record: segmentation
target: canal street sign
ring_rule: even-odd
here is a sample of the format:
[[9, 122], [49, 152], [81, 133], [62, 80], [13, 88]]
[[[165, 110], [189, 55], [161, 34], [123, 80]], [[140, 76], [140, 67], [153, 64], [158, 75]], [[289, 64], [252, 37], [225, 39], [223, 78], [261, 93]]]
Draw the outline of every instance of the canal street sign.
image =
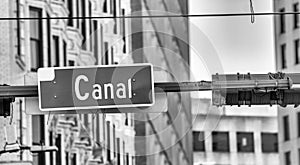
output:
[[98, 66], [92, 67], [67, 67], [45, 68], [40, 68], [38, 71], [38, 81], [39, 103], [39, 107], [41, 111], [72, 110], [88, 109], [107, 108], [145, 107], [154, 105], [154, 92], [153, 69], [151, 64], [134, 64], [132, 65]]

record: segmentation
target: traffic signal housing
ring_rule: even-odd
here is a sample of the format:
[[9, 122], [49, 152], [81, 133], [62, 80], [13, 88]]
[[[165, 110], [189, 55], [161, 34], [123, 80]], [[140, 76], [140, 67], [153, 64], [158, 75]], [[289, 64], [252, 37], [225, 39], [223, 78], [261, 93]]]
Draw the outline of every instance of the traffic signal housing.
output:
[[228, 105], [249, 105], [247, 106], [256, 105], [279, 105], [284, 107], [290, 104], [297, 106], [300, 104], [300, 89], [297, 88], [297, 84], [300, 84], [300, 74], [294, 73], [287, 74], [283, 73], [255, 74], [249, 74], [239, 74], [219, 75], [217, 74], [212, 76], [212, 101], [213, 105], [219, 106]]

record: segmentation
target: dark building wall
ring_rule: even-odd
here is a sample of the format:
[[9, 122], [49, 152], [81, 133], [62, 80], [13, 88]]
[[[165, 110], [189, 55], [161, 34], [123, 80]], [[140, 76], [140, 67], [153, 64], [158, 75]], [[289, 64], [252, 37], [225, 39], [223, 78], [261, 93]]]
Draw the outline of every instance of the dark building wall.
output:
[[[140, 19], [132, 19], [131, 22], [132, 27], [131, 32], [131, 36], [132, 46], [132, 56], [135, 63], [139, 63], [143, 62], [143, 54], [142, 50], [143, 44], [143, 35], [142, 31], [143, 27], [142, 20]], [[132, 16], [136, 16], [140, 15], [140, 13], [142, 6], [142, 1], [138, 0], [133, 0], [135, 1], [131, 1], [131, 6]]]
[[[169, 73], [164, 80], [169, 81], [188, 81], [190, 77], [189, 72], [189, 38], [188, 21], [185, 17], [173, 18], [163, 17], [165, 18], [136, 19], [132, 20], [132, 52], [134, 63], [145, 62], [151, 63], [156, 67], [162, 68]], [[136, 151], [138, 155], [142, 147], [147, 146], [143, 152], [151, 155], [137, 158], [136, 164], [144, 164], [145, 160], [149, 164], [158, 163], [159, 156], [155, 157], [155, 154], [162, 155], [166, 158], [164, 160], [170, 164], [192, 164], [192, 138], [190, 129], [192, 120], [191, 113], [190, 93], [170, 93], [168, 96], [168, 112], [155, 116], [155, 114], [146, 114], [144, 118], [150, 118], [149, 122], [135, 122], [135, 129], [136, 133], [143, 132], [146, 128], [145, 136], [152, 134], [156, 134], [155, 139], [150, 139], [146, 145], [139, 143], [136, 138]], [[133, 15], [156, 15], [179, 14], [188, 14], [187, 1], [183, 0], [173, 1], [175, 0], [159, 0], [155, 1], [151, 0], [133, 0], [131, 4]], [[155, 147], [151, 146], [153, 142], [160, 146], [161, 153], [155, 153]], [[155, 117], [155, 120], [150, 120]], [[180, 157], [181, 153], [184, 156]]]

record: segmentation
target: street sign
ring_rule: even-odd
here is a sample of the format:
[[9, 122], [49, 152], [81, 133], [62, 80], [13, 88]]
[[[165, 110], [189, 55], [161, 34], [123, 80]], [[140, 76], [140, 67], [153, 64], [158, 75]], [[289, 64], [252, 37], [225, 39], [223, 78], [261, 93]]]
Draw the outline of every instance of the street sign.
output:
[[135, 64], [131, 65], [100, 66], [88, 67], [66, 67], [44, 68], [40, 68], [38, 71], [38, 82], [39, 104], [40, 111], [72, 110], [86, 109], [109, 108], [143, 107], [152, 106], [154, 103], [154, 92], [153, 69], [151, 64]]

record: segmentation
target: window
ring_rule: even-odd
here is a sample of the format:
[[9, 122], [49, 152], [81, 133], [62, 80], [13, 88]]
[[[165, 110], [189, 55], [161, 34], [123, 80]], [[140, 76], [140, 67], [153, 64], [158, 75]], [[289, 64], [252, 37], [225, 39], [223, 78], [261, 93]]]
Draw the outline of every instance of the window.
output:
[[[48, 55], [48, 67], [51, 67], [51, 54], [52, 56], [51, 51], [51, 44], [52, 46], [51, 41], [52, 37], [51, 32], [51, 19], [47, 19], [47, 39], [48, 45], [47, 43], [48, 47], [47, 45], [48, 53], [47, 51]], [[47, 14], [47, 18], [50, 18], [49, 14]]]
[[73, 0], [68, 0], [67, 2], [69, 14], [68, 18], [69, 17], [67, 24], [69, 26], [73, 26], [73, 19], [70, 17], [73, 17]]
[[298, 162], [300, 162], [300, 149], [298, 149]]
[[278, 137], [276, 133], [262, 133], [261, 135], [262, 141], [261, 139], [262, 143], [262, 152], [265, 153], [274, 153], [278, 152], [278, 139], [277, 139]]
[[[94, 43], [93, 39], [95, 36], [94, 37], [95, 33], [93, 36], [93, 32], [96, 31], [92, 28], [94, 27], [92, 24], [92, 19], [89, 19], [89, 33], [90, 47], [90, 51], [93, 51], [93, 41]], [[89, 0], [88, 7], [89, 13], [89, 17], [92, 17], [92, 4]]]
[[[82, 19], [81, 26], [81, 33], [83, 37], [82, 44], [82, 49], [85, 50], [87, 49], [86, 40], [86, 19]], [[81, 7], [82, 11], [82, 17], [86, 17], [85, 0], [82, 0], [81, 2], [82, 8]]]
[[89, 128], [89, 115], [87, 114], [83, 114], [83, 123], [85, 127], [85, 128]]
[[[52, 146], [53, 146], [54, 143], [53, 142], [54, 132], [53, 131], [49, 131], [49, 145]], [[49, 154], [50, 158], [50, 165], [54, 165], [54, 159], [53, 161], [54, 157], [54, 152], [50, 152]]]
[[237, 132], [237, 151], [240, 152], [254, 152], [254, 142], [253, 133], [241, 132]]
[[110, 121], [108, 121], [107, 120], [106, 125], [107, 139], [106, 137], [107, 141], [107, 145], [106, 149], [107, 157], [107, 161], [111, 161], [111, 153], [110, 148], [111, 150], [110, 137]]
[[[44, 116], [42, 115], [34, 115], [36, 116], [32, 116], [32, 145], [40, 145], [40, 144], [45, 142], [45, 131]], [[33, 157], [33, 164], [45, 164], [45, 153], [39, 153], [37, 156]]]
[[65, 151], [65, 163], [68, 165], [69, 163], [69, 152], [67, 151]]
[[[81, 8], [82, 16], [85, 17], [86, 15], [86, 10], [85, 5], [86, 7], [85, 2], [87, 0], [81, 0]], [[83, 20], [85, 20], [84, 18]]]
[[129, 165], [129, 153], [126, 153], [126, 165]]
[[[125, 147], [126, 149], [125, 145], [125, 141], [123, 141], [123, 153], [122, 154], [123, 164], [126, 165], [125, 154], [126, 156], [125, 149], [126, 151]], [[128, 163], [128, 165], [129, 165], [129, 164]]]
[[86, 40], [86, 22], [84, 18], [81, 23], [82, 23], [81, 33], [83, 37], [82, 44], [82, 49], [85, 50], [87, 49], [87, 47], [86, 43], [87, 45]]
[[115, 47], [111, 46], [111, 64], [114, 64], [114, 48]]
[[116, 1], [114, 0], [110, 0], [110, 8], [111, 6], [110, 10], [110, 14], [113, 14], [113, 17], [116, 17]]
[[[80, 0], [75, 1], [77, 2], [77, 6], [76, 4], [77, 8], [76, 6], [77, 13], [77, 17], [81, 16], [80, 15]], [[79, 30], [80, 22], [82, 20], [78, 19], [75, 19], [77, 20], [76, 22], [76, 26]]]
[[104, 115], [102, 115], [102, 128], [103, 132], [101, 133], [103, 133], [102, 138], [103, 136], [103, 141], [105, 141], [106, 137], [105, 126], [106, 128], [105, 119]]
[[117, 150], [116, 148], [117, 156], [117, 165], [120, 165], [121, 163], [121, 155], [120, 151], [121, 153], [120, 146], [120, 138], [115, 139], [117, 140]]
[[283, 125], [284, 137], [284, 141], [286, 141], [290, 139], [289, 123], [289, 116], [284, 116], [283, 119]]
[[125, 113], [125, 125], [128, 126], [129, 119], [128, 118], [128, 113]]
[[281, 50], [281, 68], [283, 69], [287, 67], [286, 60], [286, 44], [282, 44], [284, 45], [281, 45], [280, 50], [281, 48], [280, 52]]
[[99, 36], [98, 36], [100, 32], [96, 29], [98, 29], [98, 23], [95, 19], [93, 22], [93, 28], [94, 34], [92, 35], [94, 39], [94, 43], [93, 48], [94, 48], [93, 52], [94, 51], [95, 62], [96, 66], [98, 63], [99, 47], [100, 46], [98, 46], [100, 42], [97, 40], [99, 40]]
[[113, 33], [116, 34], [117, 34], [117, 20], [118, 19], [114, 18], [114, 22]]
[[56, 138], [55, 144], [56, 142], [56, 148], [57, 146], [58, 150], [56, 153], [56, 165], [61, 165], [62, 160], [61, 157], [62, 150], [61, 141], [61, 134], [58, 134]]
[[70, 161], [71, 161], [71, 165], [76, 165], [77, 159], [76, 154], [72, 154], [72, 157]]
[[104, 65], [108, 65], [109, 63], [109, 55], [108, 42], [104, 42], [104, 56], [102, 61]]
[[[124, 44], [123, 45], [123, 53], [126, 53], [126, 19], [124, 18], [123, 17], [121, 23], [121, 27], [122, 39]], [[125, 16], [125, 9], [122, 9], [122, 16]]]
[[64, 62], [64, 66], [67, 66], [67, 44], [64, 40], [63, 43], [63, 48]]
[[75, 61], [71, 60], [68, 61], [68, 66], [75, 66]]
[[296, 125], [298, 126], [297, 130], [298, 128], [298, 137], [300, 137], [300, 112], [297, 113], [297, 118], [298, 122], [297, 120], [298, 124]]
[[204, 132], [194, 131], [193, 132], [193, 151], [205, 151], [205, 145], [204, 136]]
[[107, 0], [104, 0], [103, 5], [103, 9], [102, 9], [104, 13], [105, 13], [109, 12], [107, 10]]
[[212, 147], [214, 152], [229, 152], [230, 148], [229, 150], [229, 133], [227, 132], [212, 132], [212, 137], [213, 145]]
[[291, 156], [289, 151], [284, 153], [284, 157], [285, 165], [291, 165], [291, 157], [289, 156]]
[[96, 114], [96, 140], [97, 144], [100, 144], [101, 143], [100, 130], [101, 128], [99, 127], [101, 127], [99, 114]]
[[[297, 27], [298, 29], [300, 25], [298, 24], [300, 24], [299, 21], [299, 14], [294, 14], [294, 26], [295, 30]], [[294, 13], [295, 12], [299, 12], [299, 3], [295, 3], [293, 6]]]
[[117, 34], [117, 18], [116, 20], [117, 12], [117, 8], [116, 4], [117, 6], [116, 2], [117, 4], [116, 0], [112, 0], [110, 1], [111, 5], [110, 4], [111, 8], [111, 11], [110, 11], [114, 18], [114, 25], [113, 30], [114, 34]]
[[102, 56], [103, 58], [104, 52], [104, 47], [103, 42], [104, 44], [103, 38], [104, 34], [103, 36], [103, 27], [100, 23], [99, 28], [99, 32], [98, 30], [99, 34], [99, 39], [98, 46], [99, 44], [98, 49], [97, 51], [99, 52], [97, 56], [98, 56], [97, 59], [97, 64], [101, 64], [101, 61], [99, 61], [99, 54], [101, 58]]
[[58, 36], [54, 36], [52, 37], [53, 41], [53, 52], [54, 54], [52, 55], [51, 62], [51, 66], [57, 67], [61, 65], [59, 63], [60, 61], [59, 55], [60, 57], [59, 48], [59, 38]]
[[[285, 31], [285, 16], [286, 15], [282, 14], [280, 16], [280, 33], [284, 33]], [[285, 9], [282, 9], [278, 12], [284, 13], [285, 11]]]
[[295, 56], [295, 63], [298, 64], [299, 64], [300, 60], [299, 62], [299, 50], [300, 48], [299, 39], [298, 39], [294, 41]]
[[116, 147], [117, 147], [115, 143], [116, 143], [116, 128], [114, 123], [113, 125], [113, 148], [112, 148], [114, 155], [115, 158], [116, 156]]
[[[42, 33], [43, 35], [42, 28], [42, 21], [41, 19], [37, 19], [35, 20], [30, 20], [30, 46], [31, 54], [31, 71], [38, 71], [36, 70], [40, 67], [43, 67], [43, 44]], [[42, 16], [42, 10], [38, 8], [29, 7], [30, 13], [30, 17], [33, 18], [41, 18]]]

